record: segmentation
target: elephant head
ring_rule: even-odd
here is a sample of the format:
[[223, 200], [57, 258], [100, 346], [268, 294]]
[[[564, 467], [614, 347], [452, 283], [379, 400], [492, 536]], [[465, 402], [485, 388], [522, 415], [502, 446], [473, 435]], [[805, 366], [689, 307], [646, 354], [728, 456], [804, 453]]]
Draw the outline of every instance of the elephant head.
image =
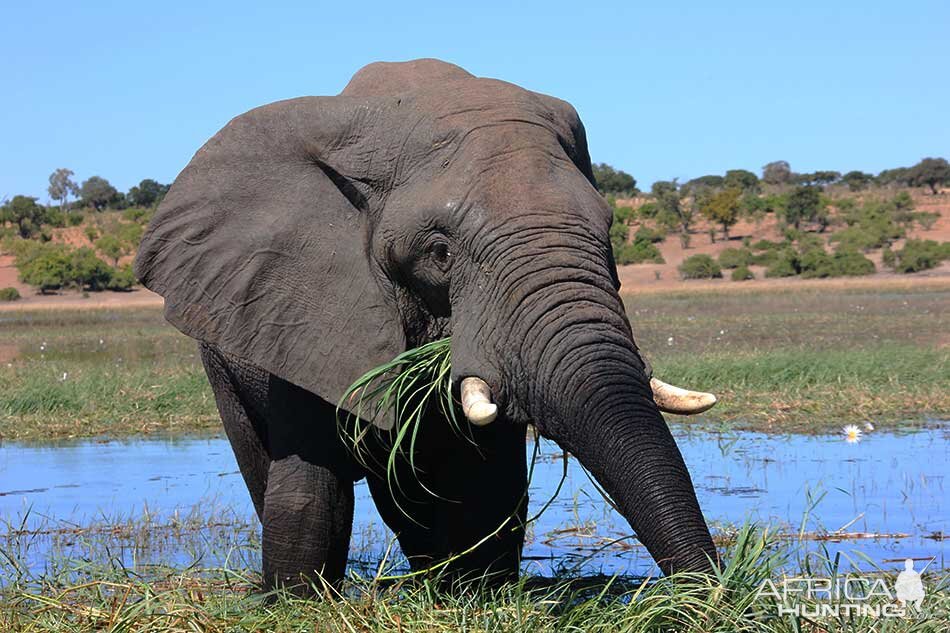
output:
[[609, 237], [612, 211], [595, 188], [583, 125], [569, 103], [498, 80], [475, 77], [458, 67], [434, 60], [375, 64], [360, 69], [339, 96], [298, 98], [271, 104], [236, 117], [202, 147], [176, 180], [142, 241], [135, 271], [144, 284], [165, 297], [166, 318], [183, 332], [245, 359], [334, 403], [358, 376], [409, 348], [451, 334], [453, 379], [473, 423], [535, 424], [541, 433], [575, 455], [595, 476], [663, 569], [708, 569], [716, 554], [682, 457], [658, 409], [657, 399], [673, 410], [709, 408], [711, 396], [678, 393], [657, 382], [655, 401], [648, 370], [637, 349], [621, 298]]

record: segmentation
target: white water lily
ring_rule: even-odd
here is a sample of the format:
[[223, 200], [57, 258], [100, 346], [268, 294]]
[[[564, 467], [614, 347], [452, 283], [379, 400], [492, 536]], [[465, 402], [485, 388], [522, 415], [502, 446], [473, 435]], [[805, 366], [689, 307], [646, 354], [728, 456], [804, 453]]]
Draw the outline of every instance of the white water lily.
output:
[[860, 441], [862, 433], [861, 429], [857, 426], [852, 424], [845, 426], [842, 430], [844, 434], [846, 442], [851, 443], [856, 443]]

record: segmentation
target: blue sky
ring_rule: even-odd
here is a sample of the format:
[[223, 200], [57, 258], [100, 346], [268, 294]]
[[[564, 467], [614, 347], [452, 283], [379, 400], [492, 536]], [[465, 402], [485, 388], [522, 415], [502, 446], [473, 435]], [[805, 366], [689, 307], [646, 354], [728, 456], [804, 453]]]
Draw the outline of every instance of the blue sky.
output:
[[0, 198], [22, 193], [46, 198], [47, 177], [57, 166], [73, 168], [78, 180], [100, 174], [124, 191], [144, 177], [170, 183], [200, 145], [234, 115], [279, 98], [338, 93], [355, 70], [370, 61], [438, 57], [458, 64], [475, 74], [500, 78], [571, 101], [586, 124], [593, 159], [630, 171], [644, 188], [656, 179], [689, 178], [737, 167], [757, 171], [769, 160], [787, 159], [796, 171], [860, 169], [875, 172], [932, 155], [950, 157], [950, 2], [876, 2], [836, 1], [759, 2], [438, 2], [252, 2], [82, 2], [6, 3], [0, 23]]

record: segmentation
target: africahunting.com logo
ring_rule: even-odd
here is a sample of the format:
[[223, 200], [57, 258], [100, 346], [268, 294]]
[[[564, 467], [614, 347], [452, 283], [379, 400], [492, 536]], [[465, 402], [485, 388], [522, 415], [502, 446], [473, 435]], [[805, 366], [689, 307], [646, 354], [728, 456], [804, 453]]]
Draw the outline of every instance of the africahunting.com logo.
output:
[[758, 600], [773, 599], [779, 616], [792, 616], [808, 618], [866, 617], [885, 618], [919, 617], [924, 614], [925, 589], [920, 573], [914, 570], [914, 559], [905, 559], [903, 569], [892, 584], [886, 578], [856, 575], [833, 578], [799, 577], [786, 578], [779, 581], [765, 580], [760, 586], [756, 596]]

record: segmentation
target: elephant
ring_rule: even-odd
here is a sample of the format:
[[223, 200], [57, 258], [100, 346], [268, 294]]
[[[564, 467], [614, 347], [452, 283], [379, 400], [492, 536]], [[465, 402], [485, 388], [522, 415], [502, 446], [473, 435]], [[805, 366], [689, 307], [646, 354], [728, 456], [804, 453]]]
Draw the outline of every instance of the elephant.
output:
[[[518, 576], [527, 509], [525, 432], [529, 424], [578, 459], [608, 493], [663, 572], [712, 570], [719, 559], [683, 459], [660, 411], [702, 411], [716, 398], [658, 382], [638, 349], [621, 297], [609, 234], [613, 212], [596, 187], [582, 121], [569, 103], [503, 81], [474, 76], [456, 65], [432, 59], [371, 63], [358, 71], [338, 96], [306, 96], [272, 103], [237, 116], [201, 147], [174, 182], [144, 233], [133, 270], [145, 286], [163, 296], [166, 321], [196, 340], [223, 424], [261, 524], [264, 589], [284, 587], [307, 595], [317, 577], [336, 583], [344, 575], [353, 516], [354, 482], [365, 477], [374, 501], [414, 571], [440, 564], [445, 577], [510, 580]], [[425, 414], [415, 449], [410, 483], [393, 491], [382, 474], [359, 464], [337, 430], [350, 405], [339, 402], [356, 378], [407, 350], [451, 336], [451, 387], [467, 418], [467, 438], [461, 438], [438, 412]]]

